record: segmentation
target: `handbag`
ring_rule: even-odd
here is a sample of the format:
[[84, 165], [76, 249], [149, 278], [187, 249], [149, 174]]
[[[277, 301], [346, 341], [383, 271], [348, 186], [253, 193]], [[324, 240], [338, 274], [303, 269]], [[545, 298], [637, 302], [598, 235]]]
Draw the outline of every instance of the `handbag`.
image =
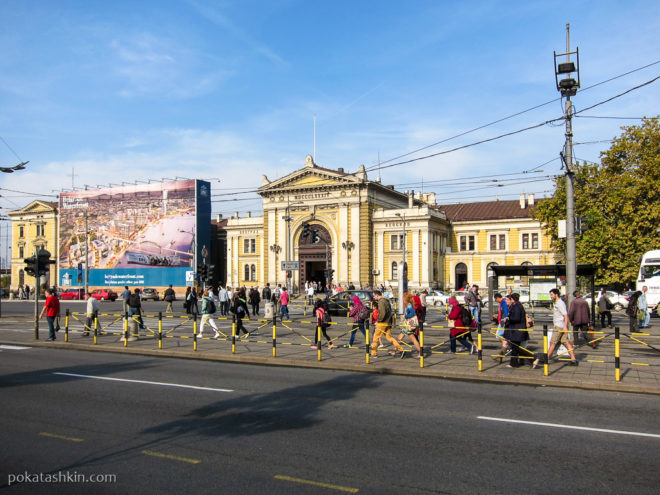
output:
[[417, 316], [416, 315], [412, 317], [405, 320], [410, 329], [413, 329], [419, 326], [419, 321]]

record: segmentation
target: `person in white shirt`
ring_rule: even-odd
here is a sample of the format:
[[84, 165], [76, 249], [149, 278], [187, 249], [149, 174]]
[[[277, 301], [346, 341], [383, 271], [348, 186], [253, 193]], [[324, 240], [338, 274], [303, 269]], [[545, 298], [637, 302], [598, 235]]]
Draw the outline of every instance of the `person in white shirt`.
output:
[[95, 317], [98, 315], [99, 309], [99, 304], [97, 299], [92, 296], [92, 292], [91, 291], [87, 293], [88, 297], [86, 307], [86, 313], [87, 319], [83, 336], [89, 336], [90, 330], [93, 330]]
[[[566, 305], [561, 298], [559, 290], [555, 288], [550, 290], [550, 296], [553, 302], [553, 325], [554, 327], [552, 339], [548, 351], [548, 357], [551, 357], [556, 347], [563, 343], [567, 349], [571, 358], [570, 365], [576, 366], [578, 365], [571, 340], [572, 340], [572, 333], [568, 331], [569, 317]], [[538, 367], [541, 358], [537, 358], [533, 364], [533, 368]]]

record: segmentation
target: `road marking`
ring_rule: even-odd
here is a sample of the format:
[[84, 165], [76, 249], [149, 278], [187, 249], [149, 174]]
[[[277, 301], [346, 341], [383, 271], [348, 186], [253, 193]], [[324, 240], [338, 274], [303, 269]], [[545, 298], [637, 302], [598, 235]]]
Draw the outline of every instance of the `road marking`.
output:
[[0, 349], [13, 350], [20, 350], [31, 349], [31, 347], [22, 346], [12, 345], [0, 345]]
[[360, 489], [319, 482], [297, 478], [292, 477], [283, 475], [275, 475], [274, 478], [276, 479], [298, 483], [305, 484], [327, 488], [352, 493], [357, 493]]
[[224, 389], [187, 385], [161, 382], [147, 381], [143, 380], [125, 379], [108, 377], [87, 375], [69, 373], [59, 372], [52, 372], [56, 375], [103, 380], [136, 383], [164, 386], [183, 388], [220, 392], [234, 392], [230, 389]]
[[156, 452], [152, 451], [144, 450], [142, 454], [174, 460], [185, 462], [193, 464], [197, 464], [201, 462], [201, 460], [194, 459], [177, 456], [166, 454]]
[[39, 435], [54, 438], [76, 442], [82, 442], [85, 440], [84, 439], [73, 437], [69, 437], [61, 435], [45, 432], [40, 432]]
[[479, 416], [476, 419], [480, 419], [493, 421], [515, 423], [549, 427], [571, 429], [606, 433], [627, 435], [648, 437], [655, 438], [660, 438], [660, 434], [656, 434], [639, 432], [628, 431], [597, 428], [576, 426], [550, 423], [527, 421], [511, 419]]

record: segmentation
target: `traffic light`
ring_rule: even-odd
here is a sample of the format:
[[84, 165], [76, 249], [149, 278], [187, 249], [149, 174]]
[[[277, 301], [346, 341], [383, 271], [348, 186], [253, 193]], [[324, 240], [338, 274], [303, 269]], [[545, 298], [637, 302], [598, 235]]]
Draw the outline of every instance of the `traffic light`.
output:
[[197, 270], [199, 277], [202, 282], [205, 282], [207, 278], [208, 274], [208, 266], [205, 264], [198, 264]]
[[25, 273], [26, 273], [31, 276], [36, 277], [38, 272], [38, 261], [36, 257], [32, 256], [33, 257], [25, 258], [24, 261], [26, 265], [24, 269]]
[[327, 279], [329, 280], [333, 280], [334, 272], [336, 270], [332, 269], [329, 269], [327, 270], [328, 274]]
[[50, 271], [49, 265], [55, 264], [55, 260], [50, 260], [50, 252], [44, 249], [40, 249], [37, 254], [37, 274], [40, 276], [45, 275]]
[[292, 276], [292, 272], [291, 270], [287, 270], [286, 272], [286, 276], [287, 278], [291, 278]]
[[303, 238], [307, 238], [310, 234], [310, 225], [307, 223], [303, 223], [302, 226], [302, 232], [301, 237]]
[[313, 243], [317, 243], [320, 241], [320, 237], [318, 234], [318, 233], [317, 229], [311, 229], [311, 242]]
[[207, 279], [209, 282], [214, 280], [215, 276], [215, 266], [214, 264], [210, 264], [208, 265], [207, 266], [207, 271], [206, 276], [207, 274]]

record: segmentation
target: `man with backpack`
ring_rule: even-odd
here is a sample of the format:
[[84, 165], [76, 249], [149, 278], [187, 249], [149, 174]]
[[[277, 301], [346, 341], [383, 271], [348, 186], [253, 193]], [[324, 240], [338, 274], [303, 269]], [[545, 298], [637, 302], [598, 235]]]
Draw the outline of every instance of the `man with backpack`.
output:
[[270, 283], [267, 283], [265, 287], [263, 288], [262, 292], [262, 296], [261, 298], [266, 302], [270, 302], [271, 300], [272, 293], [271, 292]]
[[142, 319], [141, 312], [141, 306], [140, 289], [136, 287], [133, 292], [129, 297], [128, 302], [129, 317], [139, 323], [139, 329], [145, 329], [144, 323]]
[[479, 293], [479, 289], [477, 285], [473, 285], [471, 290], [468, 291], [464, 298], [466, 304], [468, 304], [469, 310], [472, 315], [473, 319], [479, 324], [480, 324], [479, 316], [481, 308], [482, 303], [482, 299]]
[[241, 289], [236, 295], [234, 299], [232, 310], [235, 316], [236, 322], [236, 335], [239, 336], [242, 330], [245, 335], [249, 335], [248, 330], [244, 327], [243, 322], [244, 318], [250, 319], [246, 299], [245, 291]]
[[[392, 322], [394, 315], [391, 305], [388, 299], [384, 297], [380, 291], [377, 290], [373, 292], [373, 298], [377, 301], [378, 313], [375, 330], [371, 345], [371, 357], [378, 357], [377, 352], [379, 340], [383, 335], [395, 347], [397, 351], [401, 353], [403, 352], [403, 348], [391, 335]], [[389, 355], [395, 355], [395, 351], [389, 351]]]
[[198, 335], [197, 335], [200, 339], [203, 335], [204, 326], [208, 323], [215, 332], [213, 338], [216, 339], [220, 336], [218, 329], [213, 316], [217, 309], [214, 301], [209, 290], [208, 289], [204, 291], [204, 295], [202, 299], [202, 306], [201, 310], [202, 316], [201, 323]]

